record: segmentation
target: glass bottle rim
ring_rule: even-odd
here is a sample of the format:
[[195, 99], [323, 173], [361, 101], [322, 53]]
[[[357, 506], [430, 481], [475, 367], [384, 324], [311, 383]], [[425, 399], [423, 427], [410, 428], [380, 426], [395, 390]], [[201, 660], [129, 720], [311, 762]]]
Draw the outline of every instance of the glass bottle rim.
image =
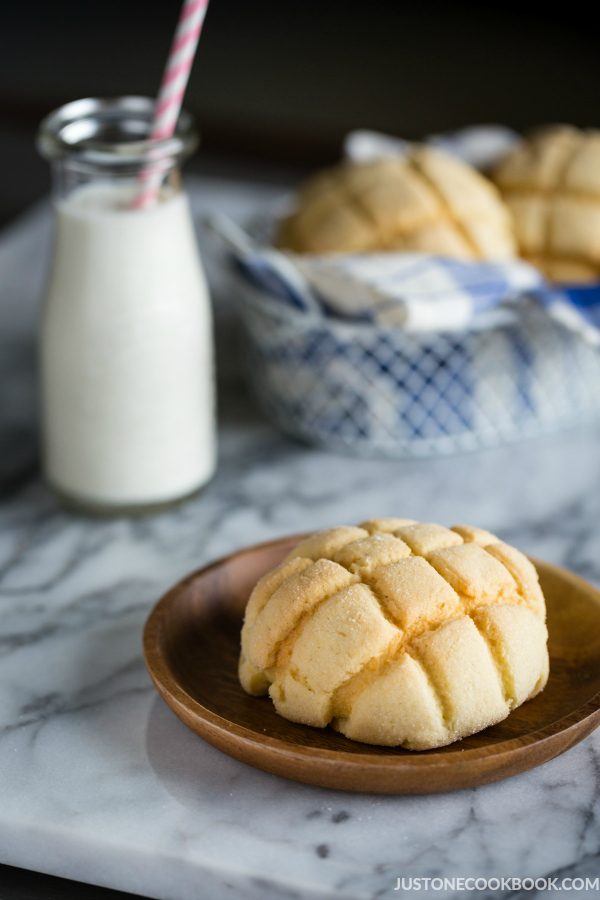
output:
[[[92, 166], [133, 167], [162, 160], [185, 158], [195, 150], [198, 144], [198, 135], [192, 115], [182, 109], [174, 134], [164, 139], [149, 139], [155, 108], [155, 99], [134, 95], [111, 98], [86, 98], [69, 102], [55, 110], [43, 119], [38, 129], [37, 144], [40, 154], [50, 160], [65, 158]], [[115, 130], [120, 132], [120, 139], [115, 139]]]

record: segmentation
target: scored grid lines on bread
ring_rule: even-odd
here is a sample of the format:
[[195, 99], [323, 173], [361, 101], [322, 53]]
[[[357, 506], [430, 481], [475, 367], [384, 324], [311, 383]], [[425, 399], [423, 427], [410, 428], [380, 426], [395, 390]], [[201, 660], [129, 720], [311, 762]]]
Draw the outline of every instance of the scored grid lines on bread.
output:
[[[421, 668], [431, 688], [439, 706], [444, 726], [450, 727], [451, 707], [445, 695], [444, 687], [437, 680], [431, 668], [418, 651], [418, 638], [455, 618], [469, 617], [468, 598], [453, 588], [435, 566], [435, 554], [436, 550], [463, 545], [463, 538], [458, 534], [441, 526], [407, 523], [394, 530], [393, 534], [408, 542], [411, 558], [407, 562], [421, 563], [425, 569], [430, 565], [449, 588], [455, 602], [441, 604], [437, 615], [415, 623], [403, 643], [395, 651], [394, 655], [399, 652], [408, 653]], [[381, 578], [393, 565], [384, 563], [375, 566], [375, 573], [369, 573], [359, 569], [362, 581], [368, 584], [378, 600], [382, 609], [387, 615], [389, 603], [376, 588], [379, 586]], [[506, 679], [501, 670], [501, 663], [487, 640], [486, 635], [482, 634], [504, 689]], [[387, 659], [385, 652], [381, 658], [381, 663], [391, 662], [393, 658]], [[426, 560], [426, 554], [434, 554], [433, 560]], [[343, 563], [337, 554], [336, 561]], [[515, 583], [509, 573], [510, 582]], [[376, 530], [372, 536], [377, 537]], [[429, 591], [433, 591], [432, 584]]]
[[[353, 570], [353, 563], [344, 559], [349, 547], [362, 543], [369, 538], [368, 531], [349, 527], [347, 528], [333, 529], [332, 533], [324, 535], [315, 535], [299, 546], [293, 553], [311, 553], [318, 558], [312, 562], [315, 566], [322, 558], [322, 552], [312, 548], [309, 542], [327, 542], [329, 546], [326, 551], [333, 556], [332, 562], [348, 570], [352, 580], [348, 580], [346, 587], [360, 576], [362, 582], [368, 586], [378, 601], [384, 617], [400, 628], [397, 618], [392, 618], [389, 612], [388, 602], [380, 597], [374, 588], [373, 579], [368, 572], [358, 563], [359, 572]], [[442, 616], [438, 621], [426, 620], [420, 628], [411, 629], [409, 640], [419, 636], [422, 632], [444, 623], [450, 617]], [[466, 614], [469, 601], [468, 596], [462, 596], [462, 603], [458, 602], [453, 612], [455, 617], [460, 617]], [[292, 626], [290, 631], [297, 632], [304, 618], [314, 612], [316, 604], [308, 607]], [[399, 540], [396, 544], [402, 549], [395, 562], [412, 554], [412, 550], [403, 541]], [[455, 545], [460, 545], [462, 539], [456, 532], [448, 531], [448, 537], [450, 542]], [[388, 557], [385, 561], [374, 567], [378, 570], [387, 570], [394, 562]], [[322, 604], [338, 591], [334, 588], [333, 592], [326, 592], [320, 596], [318, 603]], [[292, 556], [289, 562], [296, 568], [299, 559], [306, 560], [313, 558], [309, 555], [296, 557]], [[271, 651], [274, 656], [278, 655], [279, 647], [289, 635], [285, 635]], [[372, 531], [370, 536], [393, 537], [380, 531]], [[506, 574], [516, 591], [517, 585], [507, 569]], [[307, 562], [301, 569], [311, 568], [311, 563]], [[411, 528], [413, 523], [406, 523], [406, 527]], [[513, 599], [504, 597], [504, 602], [509, 601]], [[457, 593], [457, 600], [461, 597], [461, 593]], [[395, 533], [403, 529], [401, 525]], [[418, 555], [415, 559], [424, 559]], [[447, 531], [440, 527], [440, 532]], [[288, 576], [292, 576], [292, 572], [288, 572]], [[434, 567], [436, 561], [434, 556]]]
[[440, 185], [429, 174], [419, 162], [418, 157], [411, 157], [408, 161], [410, 166], [423, 180], [435, 196], [442, 211], [446, 219], [454, 225], [475, 259], [481, 258], [482, 252], [480, 247], [477, 242], [469, 231], [463, 219], [457, 215], [440, 188]]
[[[421, 162], [422, 153], [409, 153], [401, 162], [406, 168], [407, 172], [412, 172], [430, 194], [434, 205], [427, 211], [423, 209], [420, 219], [415, 218], [401, 228], [397, 226], [393, 241], [394, 246], [398, 240], [414, 231], [427, 226], [436, 219], [436, 214], [441, 212], [444, 220], [455, 228], [473, 257], [479, 260], [482, 256], [482, 249], [462, 218], [455, 211], [436, 180]], [[369, 221], [375, 229], [379, 231], [379, 223], [372, 213], [363, 196], [365, 185], [353, 185], [349, 183], [343, 186], [343, 192], [349, 205], [362, 217]], [[380, 235], [379, 239], [382, 244], [386, 242], [386, 235]], [[391, 162], [397, 164], [401, 161], [393, 160]], [[425, 151], [431, 154], [431, 150]]]
[[[578, 133], [575, 129], [559, 127], [540, 131], [530, 142], [521, 144], [517, 149], [498, 165], [495, 177], [498, 184], [512, 192], [545, 196], [552, 196], [558, 187], [566, 193], [575, 197], [588, 200], [598, 200], [600, 196], [587, 189], [578, 189], [565, 184], [567, 177], [584, 145], [585, 133]], [[518, 173], [515, 175], [515, 165]]]
[[[296, 690], [295, 680], [310, 692], [310, 685], [299, 671], [293, 671], [290, 662], [295, 643], [302, 643], [303, 628], [313, 629], [315, 610], [342, 602], [339, 598], [362, 589], [362, 600], [374, 598], [387, 627], [372, 658], [361, 659], [359, 670], [348, 672], [341, 682], [335, 683], [323, 711], [325, 721], [343, 714], [357, 697], [351, 693], [355, 687], [359, 694], [399, 658], [409, 654], [413, 663], [420, 668], [432, 691], [446, 729], [450, 729], [452, 720], [452, 690], [447, 697], [447, 680], [427, 658], [427, 647], [419, 639], [456, 620], [469, 618], [457, 631], [457, 637], [464, 641], [464, 629], [476, 629], [483, 642], [477, 651], [481, 657], [484, 646], [496, 672], [502, 697], [510, 704], [516, 691], [498, 640], [492, 640], [493, 632], [478, 611], [486, 606], [525, 603], [533, 585], [525, 582], [532, 574], [523, 568], [523, 557], [511, 548], [507, 548], [489, 533], [463, 526], [450, 529], [389, 519], [365, 523], [363, 528], [346, 527], [315, 535], [300, 544], [283, 565], [284, 583], [310, 573], [313, 566], [325, 562], [345, 572], [346, 583], [339, 592], [330, 590], [310, 600], [272, 648], [269, 658], [271, 664], [270, 679], [274, 680], [278, 671], [284, 670], [285, 676], [278, 688], [280, 701], [285, 701], [285, 688]], [[444, 586], [436, 609], [427, 611], [414, 621], [408, 621], [385, 594], [386, 578], [391, 577], [400, 562], [400, 569], [420, 568], [419, 576], [429, 571], [431, 583], [426, 596], [434, 597], [439, 584]], [[479, 594], [473, 597], [451, 563], [458, 547], [460, 556], [475, 556], [478, 563], [484, 562]], [[491, 571], [500, 588], [488, 596], [481, 592]], [[283, 573], [281, 568], [268, 576], [275, 586]], [[262, 598], [262, 611], [278, 591], [277, 586], [269, 598]], [[260, 616], [249, 604], [250, 623]], [[245, 653], [249, 651], [253, 627], [245, 642]]]
[[[566, 194], [564, 183], [567, 175], [571, 167], [574, 163], [581, 148], [582, 144], [582, 140], [574, 137], [572, 146], [568, 148], [564, 158], [559, 165], [555, 174], [553, 190], [555, 194]], [[553, 255], [553, 237], [554, 211], [552, 203], [547, 202], [545, 212], [546, 220], [544, 226], [543, 242], [541, 251], [544, 258], [551, 259]]]
[[600, 252], [593, 236], [597, 230], [597, 208], [600, 195], [600, 181], [595, 174], [600, 153], [600, 132], [583, 131], [563, 126], [543, 130], [516, 148], [497, 167], [495, 178], [514, 217], [522, 255], [554, 280], [569, 282], [589, 281], [597, 277], [600, 264]]
[[[475, 206], [463, 215], [438, 181], [460, 179], [463, 164], [430, 148], [416, 149], [403, 158], [392, 158], [338, 168], [315, 177], [301, 190], [298, 211], [284, 222], [280, 231], [280, 244], [302, 252], [362, 252], [372, 249], [402, 249], [446, 253], [464, 258], [480, 258], [488, 256], [490, 237], [502, 243], [502, 253], [496, 245], [493, 255], [511, 256], [513, 251], [508, 219], [494, 194], [495, 189], [475, 172], [465, 168], [469, 178], [461, 197], [466, 193], [476, 198]], [[335, 234], [343, 234], [344, 247], [329, 242]], [[320, 237], [316, 244], [301, 236], [315, 231]], [[444, 167], [441, 173], [436, 170], [441, 161]], [[432, 164], [435, 171], [428, 171]]]

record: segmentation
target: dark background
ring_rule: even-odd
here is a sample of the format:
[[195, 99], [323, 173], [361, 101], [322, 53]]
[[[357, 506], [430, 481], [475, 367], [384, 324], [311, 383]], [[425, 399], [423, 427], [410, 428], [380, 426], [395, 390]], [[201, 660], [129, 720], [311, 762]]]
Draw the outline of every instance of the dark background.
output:
[[[584, 126], [599, 125], [600, 51], [593, 4], [574, 2], [542, 5], [526, 3], [365, 0], [359, 5], [346, 0], [212, 0], [185, 104], [198, 116], [203, 139], [201, 150], [191, 165], [197, 170], [236, 178], [289, 179], [337, 157], [343, 135], [351, 128], [368, 127], [411, 138], [476, 123], [500, 122], [522, 131], [542, 123], [562, 121]], [[179, 9], [179, 0], [0, 0], [0, 222], [6, 222], [48, 189], [47, 165], [37, 157], [33, 142], [37, 123], [48, 111], [69, 100], [88, 95], [155, 94]], [[0, 900], [48, 900], [56, 898], [91, 900], [125, 896], [0, 866]]]
[[[581, 125], [598, 125], [600, 57], [592, 4], [568, 3], [539, 5], [524, 3], [365, 0], [359, 4], [339, 0], [212, 0], [186, 102], [198, 116], [204, 147], [194, 166], [226, 174], [277, 178], [336, 158], [343, 134], [352, 127], [371, 127], [411, 138], [472, 123], [499, 122], [521, 129], [545, 122], [566, 121]], [[36, 124], [47, 111], [81, 95], [155, 94], [179, 8], [179, 0], [27, 0], [3, 0], [0, 15], [0, 216], [4, 221], [45, 190], [48, 178], [44, 163], [36, 157], [32, 142]]]

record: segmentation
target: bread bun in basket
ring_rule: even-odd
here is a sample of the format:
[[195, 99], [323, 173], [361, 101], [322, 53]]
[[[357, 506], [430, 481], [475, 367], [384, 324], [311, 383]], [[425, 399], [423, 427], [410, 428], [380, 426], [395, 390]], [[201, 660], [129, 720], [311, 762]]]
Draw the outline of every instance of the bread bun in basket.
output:
[[571, 283], [600, 281], [600, 131], [582, 131], [566, 126], [557, 126], [540, 131], [521, 143], [501, 162], [494, 175], [496, 181], [512, 214], [520, 253], [553, 281]]
[[282, 222], [276, 241], [279, 246], [297, 253], [320, 254], [373, 251], [401, 251], [424, 252], [465, 260], [507, 260], [515, 255], [515, 247], [510, 218], [493, 184], [467, 164], [441, 151], [416, 144], [406, 157], [385, 159], [361, 164], [346, 163], [315, 176], [300, 190], [295, 211]]

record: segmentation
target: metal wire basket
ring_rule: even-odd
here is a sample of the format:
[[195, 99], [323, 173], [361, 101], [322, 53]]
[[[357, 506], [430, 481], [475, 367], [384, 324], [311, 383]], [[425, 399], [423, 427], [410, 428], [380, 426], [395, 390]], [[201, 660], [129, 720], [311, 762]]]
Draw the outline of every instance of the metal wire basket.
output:
[[600, 418], [600, 353], [534, 307], [526, 303], [516, 320], [487, 330], [417, 335], [404, 333], [401, 329], [356, 322], [347, 322], [294, 309], [253, 285], [240, 273], [238, 279], [239, 311], [243, 327], [248, 376], [259, 403], [277, 426], [290, 435], [337, 451], [392, 457], [424, 456], [489, 447]]

